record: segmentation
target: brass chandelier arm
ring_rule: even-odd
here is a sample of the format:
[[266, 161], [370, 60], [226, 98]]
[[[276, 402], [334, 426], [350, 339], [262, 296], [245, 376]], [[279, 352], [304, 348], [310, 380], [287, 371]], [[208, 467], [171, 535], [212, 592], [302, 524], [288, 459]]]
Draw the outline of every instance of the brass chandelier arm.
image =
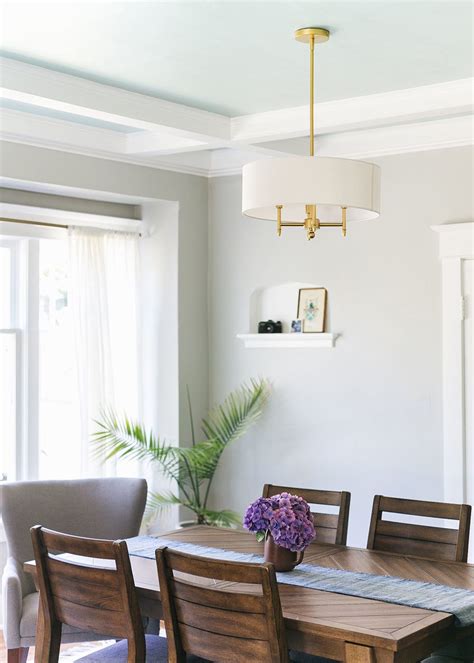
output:
[[308, 239], [314, 238], [316, 230], [323, 227], [338, 227], [342, 228], [342, 235], [345, 237], [347, 233], [347, 207], [341, 205], [341, 222], [322, 222], [316, 217], [317, 210], [317, 206], [313, 204], [309, 205], [306, 205], [307, 216], [304, 221], [282, 221], [282, 213], [283, 205], [276, 205], [277, 215], [277, 235], [281, 236], [283, 226], [284, 227], [305, 227], [307, 230]]

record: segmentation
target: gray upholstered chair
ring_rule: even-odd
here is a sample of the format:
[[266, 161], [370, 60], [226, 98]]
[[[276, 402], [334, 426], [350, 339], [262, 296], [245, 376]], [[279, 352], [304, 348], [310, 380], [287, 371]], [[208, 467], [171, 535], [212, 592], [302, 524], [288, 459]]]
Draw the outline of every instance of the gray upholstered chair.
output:
[[[38, 595], [32, 577], [23, 571], [23, 563], [34, 558], [30, 528], [38, 524], [60, 531], [85, 537], [111, 539], [129, 538], [138, 535], [148, 493], [145, 479], [127, 478], [98, 478], [96, 479], [0, 483], [0, 512], [3, 519], [8, 548], [8, 559], [3, 575], [2, 593], [3, 601], [4, 635], [9, 655], [8, 662], [25, 660], [28, 647], [34, 646], [38, 605]], [[104, 639], [103, 636], [64, 626], [62, 642], [74, 642]]]

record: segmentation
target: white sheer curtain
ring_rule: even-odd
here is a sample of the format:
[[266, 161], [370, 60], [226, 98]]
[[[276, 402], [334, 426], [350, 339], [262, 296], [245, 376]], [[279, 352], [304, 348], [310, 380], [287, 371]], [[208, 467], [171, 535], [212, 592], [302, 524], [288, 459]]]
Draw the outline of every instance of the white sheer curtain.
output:
[[[73, 315], [78, 382], [82, 455], [82, 475], [115, 474], [117, 463], [108, 463], [105, 467], [91, 457], [91, 435], [97, 428], [93, 421], [99, 417], [101, 408], [110, 406], [120, 413], [124, 412], [135, 419], [139, 414], [138, 348], [138, 302], [137, 295], [138, 267], [138, 237], [132, 234], [80, 228], [69, 228], [69, 248], [71, 296]], [[134, 467], [120, 463], [120, 473], [134, 473]]]

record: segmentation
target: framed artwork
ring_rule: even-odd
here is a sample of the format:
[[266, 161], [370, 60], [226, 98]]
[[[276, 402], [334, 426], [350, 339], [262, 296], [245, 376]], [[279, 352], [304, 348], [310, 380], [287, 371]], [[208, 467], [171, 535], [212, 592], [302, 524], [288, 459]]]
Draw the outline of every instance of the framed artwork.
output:
[[303, 320], [303, 327], [302, 331], [305, 333], [321, 333], [325, 331], [326, 304], [327, 296], [327, 290], [324, 288], [303, 288], [299, 290], [297, 318]]

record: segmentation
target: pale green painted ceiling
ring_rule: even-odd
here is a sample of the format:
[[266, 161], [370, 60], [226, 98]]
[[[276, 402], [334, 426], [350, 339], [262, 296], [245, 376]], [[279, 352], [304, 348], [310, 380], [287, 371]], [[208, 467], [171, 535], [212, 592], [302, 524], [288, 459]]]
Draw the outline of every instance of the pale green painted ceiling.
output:
[[317, 48], [317, 96], [319, 100], [331, 100], [447, 81], [472, 76], [472, 3], [447, 0], [439, 2], [409, 0], [393, 2], [382, 0], [342, 2], [275, 2], [263, 0], [251, 2], [180, 2], [63, 2], [1, 2], [3, 55], [71, 74], [208, 110], [234, 115], [291, 107], [307, 103], [307, 47], [295, 42], [292, 35], [295, 28], [311, 25], [327, 26], [333, 33], [330, 42]]

